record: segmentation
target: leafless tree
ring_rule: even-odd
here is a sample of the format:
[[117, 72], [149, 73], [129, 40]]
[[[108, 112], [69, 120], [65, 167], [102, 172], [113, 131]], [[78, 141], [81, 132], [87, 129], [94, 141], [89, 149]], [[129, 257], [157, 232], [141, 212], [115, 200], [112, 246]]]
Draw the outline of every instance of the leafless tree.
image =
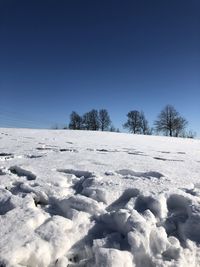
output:
[[196, 137], [196, 132], [195, 132], [191, 130], [187, 133], [187, 138], [191, 138], [192, 139]]
[[157, 120], [155, 121], [155, 125], [156, 129], [158, 132], [162, 132], [166, 135], [172, 136], [176, 136], [178, 137], [185, 128], [187, 124], [187, 122], [184, 118], [180, 116], [179, 112], [171, 105], [167, 105], [160, 113]]
[[83, 115], [82, 120], [82, 126], [84, 130], [90, 130], [90, 117], [89, 112], [87, 112]]
[[58, 130], [59, 128], [58, 124], [56, 123], [50, 127], [52, 128], [50, 129], [54, 130]]
[[70, 116], [70, 118], [69, 129], [78, 130], [80, 130], [82, 127], [82, 119], [80, 115], [74, 111], [73, 111]]
[[98, 111], [94, 109], [88, 112], [83, 115], [83, 128], [87, 130], [92, 130], [96, 131], [99, 130], [99, 120]]
[[143, 111], [141, 111], [140, 114], [140, 122], [141, 126], [140, 124], [141, 129], [141, 133], [145, 135], [151, 134], [150, 133], [150, 129], [148, 125], [148, 122], [145, 116]]
[[175, 120], [174, 125], [175, 123], [174, 136], [175, 136], [177, 137], [182, 135], [188, 123], [187, 120], [182, 117], [179, 117]]
[[99, 112], [99, 122], [100, 126], [99, 124], [101, 130], [103, 131], [108, 130], [110, 125], [111, 125], [111, 120], [107, 110], [105, 109], [100, 109]]
[[127, 121], [123, 126], [123, 127], [128, 129], [130, 132], [135, 133], [133, 134], [140, 133], [141, 131], [141, 119], [140, 112], [136, 110], [132, 110], [134, 111], [130, 111], [127, 115], [128, 120]]

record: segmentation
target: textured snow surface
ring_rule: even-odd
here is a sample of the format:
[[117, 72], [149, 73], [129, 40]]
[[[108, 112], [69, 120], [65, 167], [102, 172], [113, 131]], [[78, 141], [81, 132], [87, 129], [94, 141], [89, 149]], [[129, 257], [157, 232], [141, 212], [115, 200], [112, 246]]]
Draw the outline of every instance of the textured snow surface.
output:
[[21, 266], [38, 267], [94, 266], [105, 267], [129, 267], [133, 266], [142, 267], [180, 267], [193, 267], [200, 266], [200, 140], [194, 140], [160, 137], [131, 135], [131, 134], [72, 131], [12, 129], [0, 129], [0, 267], [17, 267]]

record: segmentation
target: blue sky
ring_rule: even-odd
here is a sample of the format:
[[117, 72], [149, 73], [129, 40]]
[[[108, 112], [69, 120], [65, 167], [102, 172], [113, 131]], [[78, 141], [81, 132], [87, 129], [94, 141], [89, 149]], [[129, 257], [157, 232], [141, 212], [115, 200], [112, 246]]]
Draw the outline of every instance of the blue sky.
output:
[[166, 1], [154, 0], [127, 1], [109, 0], [96, 1], [92, 0], [55, 1], [31, 0], [27, 1], [19, 0], [1, 0], [0, 6], [0, 126], [27, 127], [51, 127], [55, 122], [62, 125], [67, 124], [71, 110], [75, 110], [81, 114], [93, 108], [108, 108], [114, 125], [120, 128], [125, 121], [127, 112], [134, 109], [143, 110], [151, 124], [155, 120], [161, 109], [167, 104], [172, 104], [189, 122], [189, 129], [194, 129], [200, 136], [200, 126], [199, 122], [200, 106], [200, 20], [199, 12], [200, 8], [200, 0], [170, 0]]

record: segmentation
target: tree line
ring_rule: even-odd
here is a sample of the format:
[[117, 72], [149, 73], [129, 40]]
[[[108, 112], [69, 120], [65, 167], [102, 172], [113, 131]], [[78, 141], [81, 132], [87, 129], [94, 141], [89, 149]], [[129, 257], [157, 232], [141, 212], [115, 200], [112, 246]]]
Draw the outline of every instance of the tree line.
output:
[[109, 113], [108, 112], [106, 109], [100, 109], [99, 111], [95, 109], [90, 110], [92, 111], [87, 112], [81, 116], [76, 112], [74, 111], [71, 113], [70, 118], [69, 129], [78, 130], [88, 130], [99, 131], [97, 130], [106, 131], [116, 131], [116, 130], [112, 124]]
[[[154, 127], [150, 127], [147, 119], [143, 111], [133, 110], [128, 112], [127, 117], [127, 121], [123, 124], [123, 128], [134, 134], [141, 134], [145, 135], [160, 134], [173, 137], [187, 137], [192, 138], [196, 135], [191, 131], [186, 133], [186, 128], [189, 122], [183, 117], [180, 114], [172, 105], [166, 105], [161, 111], [158, 116], [154, 123]], [[73, 111], [70, 116], [70, 121], [68, 127], [70, 129], [77, 130], [110, 131], [114, 131], [119, 132], [119, 129], [115, 129], [115, 128], [112, 124], [109, 113], [106, 109], [99, 109], [101, 110], [92, 109], [91, 111], [87, 112], [81, 116], [77, 112]]]

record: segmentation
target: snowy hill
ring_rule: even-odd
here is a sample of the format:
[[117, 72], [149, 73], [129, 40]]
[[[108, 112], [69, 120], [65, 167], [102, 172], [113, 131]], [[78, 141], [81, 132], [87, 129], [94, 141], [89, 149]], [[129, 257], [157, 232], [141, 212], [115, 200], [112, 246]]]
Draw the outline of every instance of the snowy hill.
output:
[[61, 267], [72, 266], [126, 267], [179, 266], [200, 266], [200, 141], [195, 140], [113, 133], [77, 131], [29, 130], [23, 129], [0, 129], [0, 266], [13, 267], [25, 266], [34, 267], [57, 266]]

